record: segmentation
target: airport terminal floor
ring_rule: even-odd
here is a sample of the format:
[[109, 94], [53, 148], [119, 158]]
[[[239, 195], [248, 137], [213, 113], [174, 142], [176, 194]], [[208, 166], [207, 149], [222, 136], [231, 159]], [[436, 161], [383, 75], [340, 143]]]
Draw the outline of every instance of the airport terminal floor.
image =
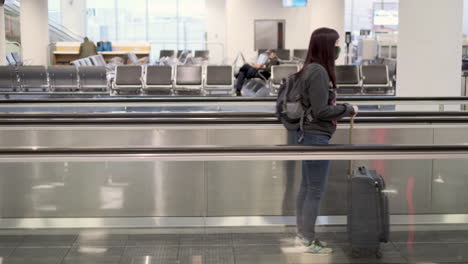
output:
[[382, 247], [383, 259], [372, 257], [356, 259], [350, 257], [347, 236], [344, 228], [337, 227], [323, 228], [319, 233], [319, 237], [336, 251], [330, 255], [319, 255], [305, 254], [294, 246], [295, 229], [291, 228], [257, 228], [171, 229], [110, 229], [101, 230], [97, 229], [73, 231], [67, 230], [50, 230], [14, 232], [2, 231], [0, 238], [0, 255], [3, 263], [85, 263], [184, 264], [196, 264], [200, 263], [213, 264], [271, 264], [344, 263], [468, 263], [468, 230], [448, 231], [432, 231], [430, 227], [423, 231], [391, 231], [392, 240]]

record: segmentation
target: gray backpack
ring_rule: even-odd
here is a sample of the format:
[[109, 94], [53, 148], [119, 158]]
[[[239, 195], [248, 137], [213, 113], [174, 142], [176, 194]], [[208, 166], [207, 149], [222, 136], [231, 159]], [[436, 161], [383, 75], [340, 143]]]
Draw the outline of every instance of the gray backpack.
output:
[[[311, 107], [307, 108], [304, 104], [304, 100], [305, 100], [301, 86], [297, 82], [297, 77], [293, 74], [282, 80], [278, 93], [276, 108], [276, 114], [278, 118], [286, 128], [291, 131], [296, 131], [300, 130], [302, 132], [304, 131], [303, 127], [305, 122], [309, 122], [313, 121], [311, 113]], [[302, 136], [300, 140], [302, 142]]]

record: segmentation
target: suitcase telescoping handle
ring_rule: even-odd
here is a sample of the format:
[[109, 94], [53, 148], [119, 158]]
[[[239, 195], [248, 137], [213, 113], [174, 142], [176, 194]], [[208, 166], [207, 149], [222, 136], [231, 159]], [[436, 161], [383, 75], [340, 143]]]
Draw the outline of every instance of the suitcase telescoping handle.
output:
[[[353, 140], [353, 133], [355, 117], [357, 115], [353, 115], [350, 120], [349, 137], [349, 141], [348, 139], [349, 144], [352, 144]], [[349, 160], [348, 166], [348, 179], [350, 179], [353, 173], [353, 160]]]

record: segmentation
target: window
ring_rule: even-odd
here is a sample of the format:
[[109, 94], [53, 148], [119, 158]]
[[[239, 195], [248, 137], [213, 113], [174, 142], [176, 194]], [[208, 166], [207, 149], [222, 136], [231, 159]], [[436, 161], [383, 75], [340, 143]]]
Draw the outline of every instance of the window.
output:
[[164, 49], [170, 49], [174, 50], [187, 49], [191, 50], [198, 49], [205, 49], [205, 30], [206, 32], [205, 0], [135, 0], [131, 1], [125, 0], [99, 0], [101, 1], [87, 0], [87, 11], [88, 15], [87, 24], [87, 35], [94, 41], [104, 40], [119, 41], [147, 41], [152, 43], [153, 58], [159, 54], [159, 50]]
[[62, 23], [61, 19], [61, 0], [48, 0], [48, 12], [49, 20], [50, 20], [58, 24], [60, 24]]
[[91, 40], [95, 41], [108, 40], [113, 41], [117, 40], [117, 34], [116, 11], [115, 0], [101, 0], [97, 1], [91, 0], [87, 0], [87, 35]]
[[146, 0], [134, 0], [130, 1], [126, 0], [117, 0], [117, 39], [125, 41], [145, 41], [147, 38], [146, 18], [147, 2]]
[[352, 31], [354, 35], [358, 35], [361, 30], [367, 30], [383, 32], [390, 32], [398, 29], [398, 0], [346, 0], [345, 5], [345, 27], [346, 31]]

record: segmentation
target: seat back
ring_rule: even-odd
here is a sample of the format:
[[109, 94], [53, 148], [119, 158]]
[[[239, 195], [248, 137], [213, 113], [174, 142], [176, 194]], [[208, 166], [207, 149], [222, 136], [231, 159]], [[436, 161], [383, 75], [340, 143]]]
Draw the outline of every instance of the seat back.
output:
[[15, 67], [13, 66], [0, 66], [0, 88], [14, 88], [18, 87], [17, 77]]
[[146, 71], [146, 85], [171, 85], [172, 83], [172, 67], [170, 66], [147, 66]]
[[49, 79], [51, 87], [62, 86], [76, 87], [78, 82], [77, 81], [77, 68], [74, 66], [50, 66], [47, 68], [49, 75]]
[[140, 66], [130, 66], [127, 65], [123, 66], [117, 66], [116, 70], [115, 83], [118, 85], [127, 85], [134, 86], [141, 85], [141, 81], [142, 67]]
[[161, 49], [159, 58], [168, 57], [173, 57], [175, 53], [175, 51], [173, 50], [162, 50]]
[[82, 66], [78, 68], [78, 72], [81, 86], [106, 87], [107, 87], [106, 67], [102, 66]]
[[96, 66], [105, 66], [106, 64], [106, 63], [102, 55], [94, 55], [96, 56], [91, 56], [90, 59], [93, 65]]
[[363, 82], [364, 85], [388, 85], [389, 83], [389, 79], [387, 65], [375, 64], [373, 65], [366, 65], [361, 67], [361, 71], [364, 79]]
[[224, 86], [233, 85], [233, 70], [232, 66], [226, 65], [218, 66], [210, 65], [205, 69], [207, 69], [206, 74], [206, 84], [209, 85], [220, 85]]
[[6, 56], [6, 58], [8, 65], [12, 65], [15, 66], [16, 64], [16, 62], [12, 54], [13, 53], [8, 53]]
[[277, 50], [277, 55], [280, 60], [290, 61], [289, 60], [291, 59], [290, 54], [290, 50], [286, 49], [279, 49], [281, 50]]
[[196, 50], [195, 53], [194, 57], [197, 58], [202, 58], [204, 60], [208, 60], [209, 58], [209, 50]]
[[19, 66], [23, 65], [23, 62], [20, 56], [17, 52], [15, 52], [11, 53], [11, 54], [15, 62], [15, 65]]
[[182, 66], [177, 66], [176, 71], [176, 84], [179, 85], [201, 85], [202, 83], [202, 67], [197, 65], [184, 65]]
[[129, 52], [127, 53], [128, 61], [133, 64], [137, 64], [138, 62], [138, 58], [134, 52]]
[[298, 59], [305, 60], [307, 55], [308, 51], [307, 49], [294, 49], [293, 52], [293, 57], [294, 59]]
[[35, 87], [39, 88], [47, 85], [47, 72], [45, 67], [43, 66], [21, 66], [18, 68], [18, 72], [21, 85], [27, 87]]
[[337, 85], [345, 85], [343, 84], [350, 85], [359, 85], [361, 80], [359, 73], [359, 67], [355, 65], [340, 65], [336, 66], [336, 81]]
[[298, 69], [297, 65], [275, 65], [277, 66], [272, 66], [272, 73], [271, 80], [274, 85], [278, 85], [281, 84], [282, 79], [287, 77], [292, 74], [296, 73], [298, 70]]

